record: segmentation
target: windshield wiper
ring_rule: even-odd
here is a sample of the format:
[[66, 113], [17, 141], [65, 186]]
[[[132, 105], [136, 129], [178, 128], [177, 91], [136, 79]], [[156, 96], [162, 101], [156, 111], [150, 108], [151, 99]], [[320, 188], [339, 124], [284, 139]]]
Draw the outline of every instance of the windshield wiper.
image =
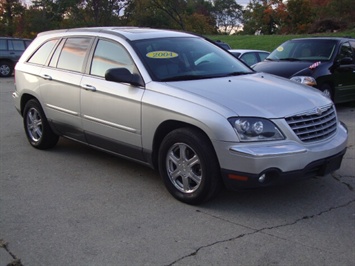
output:
[[282, 58], [278, 60], [282, 61], [302, 61], [300, 59], [294, 58]]
[[175, 81], [195, 80], [201, 79], [216, 78], [224, 77], [233, 76], [245, 75], [255, 73], [253, 72], [230, 72], [232, 73], [227, 73], [216, 75], [188, 75], [174, 76], [160, 79], [160, 81], [164, 82]]
[[239, 71], [241, 72], [232, 72], [225, 75], [220, 75], [223, 76], [234, 76], [245, 75], [255, 73], [253, 72], [243, 72]]
[[171, 81], [176, 81], [193, 80], [204, 79], [211, 78], [210, 76], [202, 75], [183, 75], [179, 76], [174, 76], [161, 79], [160, 81], [166, 82]]

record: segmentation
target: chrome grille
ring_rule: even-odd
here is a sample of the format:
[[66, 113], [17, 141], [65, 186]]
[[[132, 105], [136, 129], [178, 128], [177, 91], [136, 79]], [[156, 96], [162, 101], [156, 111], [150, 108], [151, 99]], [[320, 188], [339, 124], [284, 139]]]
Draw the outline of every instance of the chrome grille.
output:
[[302, 142], [311, 142], [325, 139], [335, 134], [337, 127], [337, 122], [335, 110], [333, 106], [334, 105], [321, 108], [317, 108], [310, 112], [296, 115], [291, 117], [287, 117], [286, 120], [288, 124], [299, 138]]

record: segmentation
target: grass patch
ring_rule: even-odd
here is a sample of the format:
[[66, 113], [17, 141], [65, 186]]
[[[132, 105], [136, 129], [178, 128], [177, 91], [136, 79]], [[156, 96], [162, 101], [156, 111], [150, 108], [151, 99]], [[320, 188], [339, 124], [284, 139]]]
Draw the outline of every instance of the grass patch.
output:
[[230, 35], [213, 35], [205, 36], [213, 40], [220, 40], [227, 43], [234, 49], [258, 49], [262, 50], [271, 51], [278, 47], [282, 43], [290, 39], [297, 38], [301, 38], [317, 36], [336, 36], [340, 37], [349, 36], [355, 37], [355, 29], [349, 30], [344, 32], [332, 33], [319, 34], [289, 35]]

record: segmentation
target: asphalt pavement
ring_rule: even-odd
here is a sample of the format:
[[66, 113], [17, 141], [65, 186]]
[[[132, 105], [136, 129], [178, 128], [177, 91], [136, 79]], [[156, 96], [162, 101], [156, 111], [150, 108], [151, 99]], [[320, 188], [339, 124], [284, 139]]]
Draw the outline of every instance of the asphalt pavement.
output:
[[349, 144], [341, 168], [333, 174], [280, 187], [236, 192], [224, 191], [214, 200], [199, 206], [190, 206], [177, 201], [166, 190], [159, 176], [155, 171], [133, 162], [112, 156], [68, 140], [61, 139], [56, 147], [47, 151], [36, 150], [30, 146], [26, 139], [20, 115], [15, 110], [11, 95], [14, 90], [13, 78], [0, 78], [0, 266], [11, 265], [39, 266], [88, 265], [262, 265], [332, 265], [355, 266], [355, 102], [337, 105], [339, 118], [349, 127]]

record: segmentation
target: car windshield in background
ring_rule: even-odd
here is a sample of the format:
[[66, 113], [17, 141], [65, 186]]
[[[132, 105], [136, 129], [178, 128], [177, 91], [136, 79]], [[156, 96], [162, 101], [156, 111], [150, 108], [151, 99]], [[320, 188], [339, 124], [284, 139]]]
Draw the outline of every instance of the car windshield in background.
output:
[[269, 60], [278, 60], [301, 61], [327, 61], [331, 59], [335, 51], [336, 45], [336, 41], [332, 40], [313, 40], [294, 40], [284, 43], [274, 50], [266, 59]]
[[162, 38], [160, 39], [152, 39], [136, 41], [133, 45], [149, 72], [153, 80], [158, 81], [175, 81], [201, 79], [254, 73], [253, 71], [234, 58], [233, 56], [217, 46], [198, 38]]

